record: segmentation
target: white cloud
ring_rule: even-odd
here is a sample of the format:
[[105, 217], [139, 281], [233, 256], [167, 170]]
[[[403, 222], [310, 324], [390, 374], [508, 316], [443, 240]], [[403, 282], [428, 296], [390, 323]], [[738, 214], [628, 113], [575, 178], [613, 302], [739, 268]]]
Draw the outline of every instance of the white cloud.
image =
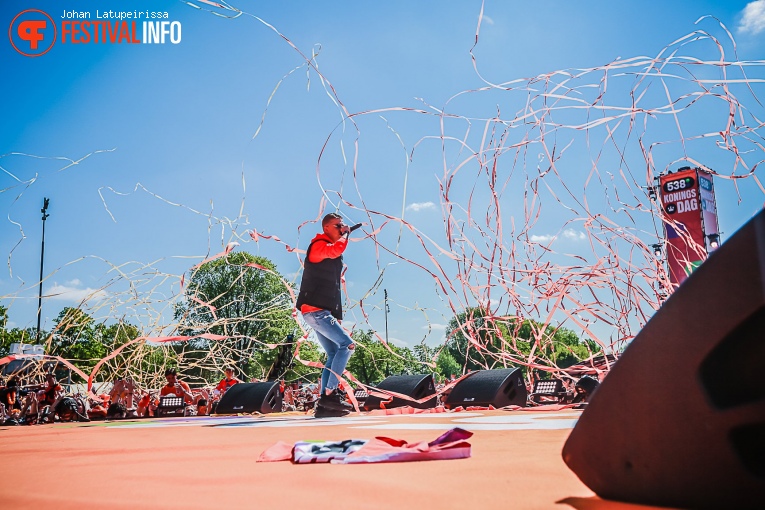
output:
[[431, 323], [430, 325], [426, 325], [421, 328], [427, 331], [429, 328], [434, 331], [445, 331], [448, 325], [436, 323]]
[[409, 204], [406, 208], [406, 210], [411, 211], [418, 212], [422, 210], [435, 209], [435, 203], [428, 201], [430, 202], [413, 203]]
[[408, 347], [408, 344], [404, 341], [400, 339], [392, 337], [389, 337], [388, 341], [389, 343], [399, 347]]
[[578, 231], [571, 229], [567, 229], [563, 231], [563, 236], [568, 239], [577, 241], [586, 239], [586, 236], [584, 232]]
[[73, 302], [81, 302], [87, 300], [98, 300], [106, 298], [107, 294], [105, 291], [94, 289], [88, 287], [84, 288], [79, 288], [81, 282], [76, 279], [68, 282], [62, 285], [54, 282], [53, 286], [47, 290], [45, 297], [50, 300]]
[[482, 22], [484, 22], [490, 25], [494, 25], [495, 23], [493, 19], [491, 17], [484, 15], [482, 18]]
[[[565, 229], [562, 234], [565, 239], [573, 241], [584, 241], [587, 237], [584, 232], [571, 229]], [[533, 242], [541, 243], [545, 244], [556, 239], [558, 236], [548, 235], [532, 235], [529, 239]]]
[[765, 30], [765, 0], [757, 0], [747, 4], [742, 13], [742, 17], [737, 28], [740, 34], [747, 34], [756, 35]]

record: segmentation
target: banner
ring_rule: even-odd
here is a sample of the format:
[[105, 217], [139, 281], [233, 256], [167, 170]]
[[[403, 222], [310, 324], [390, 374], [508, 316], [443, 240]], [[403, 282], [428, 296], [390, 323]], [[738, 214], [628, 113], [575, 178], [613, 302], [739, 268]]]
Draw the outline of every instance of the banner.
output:
[[[706, 247], [704, 227], [702, 220], [701, 197], [699, 191], [699, 176], [696, 169], [684, 169], [677, 172], [660, 176], [660, 195], [664, 213], [663, 217], [666, 234], [666, 252], [670, 281], [674, 286], [682, 283], [694, 269], [702, 263], [706, 256]], [[705, 180], [709, 181], [711, 188], [711, 176], [706, 174]]]

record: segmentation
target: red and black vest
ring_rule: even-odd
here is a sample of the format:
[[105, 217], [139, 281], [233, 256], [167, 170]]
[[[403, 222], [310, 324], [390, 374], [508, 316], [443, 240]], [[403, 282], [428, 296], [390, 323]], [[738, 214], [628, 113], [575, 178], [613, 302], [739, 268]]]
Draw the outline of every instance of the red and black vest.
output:
[[327, 310], [338, 320], [342, 320], [341, 276], [343, 267], [343, 256], [334, 259], [327, 258], [317, 263], [310, 262], [309, 257], [312, 246], [317, 242], [328, 242], [320, 239], [311, 243], [307, 250], [304, 265], [304, 270], [296, 306], [299, 310], [304, 304]]

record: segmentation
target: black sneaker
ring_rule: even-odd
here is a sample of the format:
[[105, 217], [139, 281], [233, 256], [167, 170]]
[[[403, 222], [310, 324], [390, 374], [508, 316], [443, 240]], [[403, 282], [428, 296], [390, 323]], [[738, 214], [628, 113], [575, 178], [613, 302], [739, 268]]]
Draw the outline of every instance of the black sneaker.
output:
[[321, 395], [318, 401], [318, 405], [325, 408], [336, 411], [353, 411], [353, 407], [341, 397], [337, 390], [335, 390], [328, 395], [326, 393]]
[[339, 411], [327, 408], [323, 406], [317, 405], [315, 409], [314, 418], [331, 418], [342, 417], [350, 414], [350, 411], [345, 410], [343, 411]]

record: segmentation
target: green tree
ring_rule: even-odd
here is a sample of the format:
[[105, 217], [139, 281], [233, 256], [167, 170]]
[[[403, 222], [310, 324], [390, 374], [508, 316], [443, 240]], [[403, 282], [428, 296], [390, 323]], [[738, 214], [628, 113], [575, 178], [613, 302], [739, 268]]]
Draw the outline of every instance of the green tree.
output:
[[[269, 350], [267, 344], [282, 344], [289, 333], [297, 330], [297, 325], [292, 316], [292, 303], [288, 290], [276, 271], [276, 267], [270, 260], [244, 252], [234, 252], [224, 257], [205, 263], [194, 271], [185, 290], [184, 299], [174, 309], [180, 335], [195, 336], [207, 333], [226, 336], [230, 339], [222, 342], [209, 342], [203, 339], [195, 340], [191, 345], [199, 350], [196, 356], [206, 356], [205, 352], [210, 348], [224, 347], [229, 350], [230, 358], [238, 367], [240, 372], [251, 376], [260, 377], [270, 367]], [[256, 264], [273, 272], [245, 265]], [[187, 348], [179, 345], [178, 350]]]
[[387, 348], [384, 343], [376, 338], [373, 331], [355, 330], [352, 335], [356, 348], [349, 361], [347, 368], [358, 380], [365, 384], [377, 384], [385, 378], [392, 375], [414, 374], [429, 370], [420, 362], [412, 351], [405, 347], [399, 347], [389, 343]]
[[449, 323], [446, 332], [447, 341], [445, 347], [460, 367], [459, 374], [472, 370], [480, 370], [493, 367], [500, 358], [499, 354], [503, 352], [503, 339], [510, 338], [510, 332], [506, 324], [493, 320], [482, 308], [469, 308], [452, 318]]
[[54, 322], [55, 327], [46, 347], [46, 352], [74, 362], [80, 368], [87, 371], [94, 367], [96, 363], [125, 343], [139, 337], [140, 333], [137, 327], [121, 320], [115, 323], [108, 325], [96, 322], [90, 315], [78, 308], [65, 307]]
[[[434, 372], [439, 380], [449, 379], [452, 374], [459, 374], [463, 369], [448, 349], [443, 346], [435, 347], [426, 346], [423, 342], [413, 347], [413, 353], [418, 361], [422, 364], [423, 370], [428, 370]], [[435, 370], [428, 367], [431, 363], [435, 363]]]
[[591, 340], [582, 341], [573, 331], [562, 327], [556, 328], [530, 319], [494, 318], [480, 307], [467, 309], [451, 319], [446, 332], [447, 338], [446, 349], [461, 368], [459, 373], [464, 373], [469, 370], [481, 370], [515, 365], [507, 362], [508, 355], [518, 358], [526, 358], [533, 353], [539, 363], [565, 368], [602, 350]]
[[26, 329], [14, 328], [8, 329], [8, 324], [9, 320], [8, 311], [6, 307], [0, 305], [0, 357], [6, 357], [10, 352], [10, 345], [13, 343], [34, 343], [36, 336], [36, 330], [30, 328]]
[[441, 379], [449, 379], [453, 375], [461, 374], [461, 366], [448, 349], [442, 349], [436, 361], [437, 368], [437, 372], [441, 377]]
[[65, 307], [54, 322], [55, 326], [53, 333], [50, 337], [46, 352], [70, 360], [80, 360], [77, 364], [80, 368], [91, 368], [107, 354], [107, 348], [98, 337], [94, 319], [79, 308]]

